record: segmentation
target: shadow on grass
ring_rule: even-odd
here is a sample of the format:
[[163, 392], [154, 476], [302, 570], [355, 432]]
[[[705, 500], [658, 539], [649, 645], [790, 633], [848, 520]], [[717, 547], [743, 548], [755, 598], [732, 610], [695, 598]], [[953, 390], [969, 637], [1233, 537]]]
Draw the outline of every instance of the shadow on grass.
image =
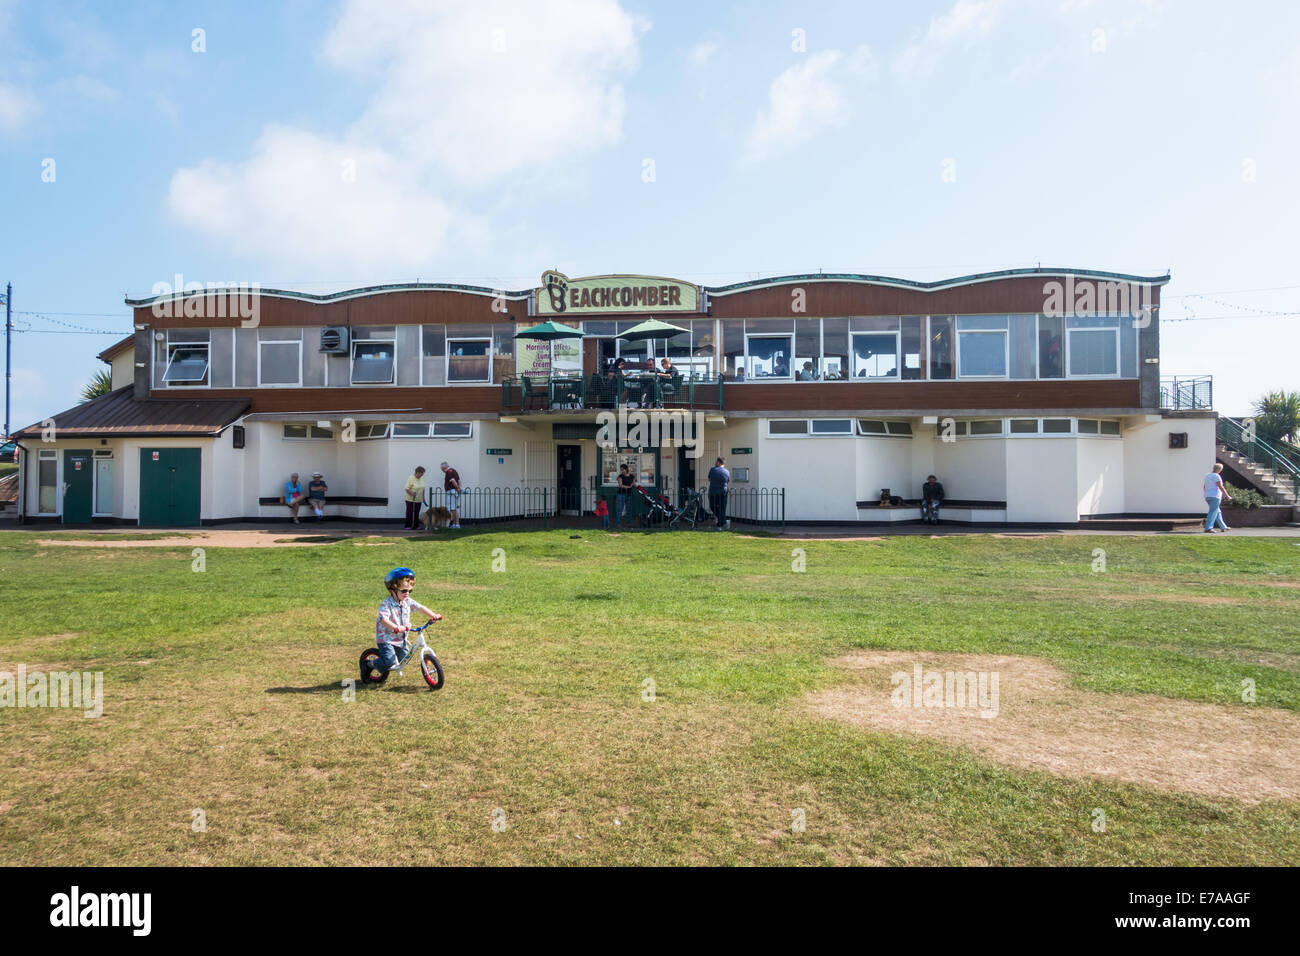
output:
[[[267, 688], [265, 692], [269, 694], [312, 694], [335, 693], [341, 692], [344, 688], [342, 678], [340, 681], [305, 687], [293, 687], [287, 686]], [[358, 692], [384, 690], [400, 693], [418, 693], [429, 692], [429, 688], [422, 683], [417, 685], [386, 682], [380, 685], [366, 684], [356, 681], [355, 688]]]

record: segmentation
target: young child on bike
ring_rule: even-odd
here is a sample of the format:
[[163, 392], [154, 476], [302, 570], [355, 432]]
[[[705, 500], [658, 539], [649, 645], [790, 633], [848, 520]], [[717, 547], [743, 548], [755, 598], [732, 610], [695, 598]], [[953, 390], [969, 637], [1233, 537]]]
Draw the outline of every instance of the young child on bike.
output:
[[[396, 666], [406, 633], [410, 628], [410, 616], [412, 610], [418, 611], [434, 621], [442, 620], [442, 616], [410, 598], [416, 574], [410, 568], [400, 567], [392, 570], [385, 575], [384, 581], [390, 593], [379, 606], [376, 627], [376, 645], [380, 653], [378, 658], [373, 662], [374, 669], [384, 674]], [[363, 682], [368, 676], [363, 670], [362, 676]]]

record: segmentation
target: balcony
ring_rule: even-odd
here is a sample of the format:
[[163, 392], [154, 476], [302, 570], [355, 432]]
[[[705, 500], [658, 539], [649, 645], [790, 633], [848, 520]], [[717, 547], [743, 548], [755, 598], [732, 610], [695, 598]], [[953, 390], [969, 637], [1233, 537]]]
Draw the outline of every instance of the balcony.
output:
[[675, 375], [670, 378], [654, 375], [603, 376], [593, 373], [588, 375], [558, 376], [551, 377], [513, 376], [502, 380], [501, 411], [505, 413], [562, 412], [627, 407], [722, 411], [724, 407], [724, 383], [721, 376], [712, 379], [701, 375]]
[[1160, 408], [1170, 410], [1207, 410], [1213, 407], [1212, 376], [1162, 377], [1160, 383]]

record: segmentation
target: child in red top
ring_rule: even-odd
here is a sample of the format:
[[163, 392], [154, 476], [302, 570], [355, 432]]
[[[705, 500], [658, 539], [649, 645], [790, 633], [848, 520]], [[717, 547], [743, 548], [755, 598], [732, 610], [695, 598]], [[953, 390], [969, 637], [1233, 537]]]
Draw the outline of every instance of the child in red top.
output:
[[594, 514], [601, 519], [601, 525], [602, 529], [608, 529], [610, 525], [609, 510], [606, 501], [602, 498], [597, 503], [595, 509]]

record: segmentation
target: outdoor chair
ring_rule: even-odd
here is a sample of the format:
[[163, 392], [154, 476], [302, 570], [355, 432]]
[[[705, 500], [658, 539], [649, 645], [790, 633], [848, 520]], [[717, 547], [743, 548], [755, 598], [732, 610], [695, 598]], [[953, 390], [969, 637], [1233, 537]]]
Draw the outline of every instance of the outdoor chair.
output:
[[531, 399], [541, 399], [543, 409], [549, 407], [549, 398], [548, 389], [546, 385], [535, 386], [528, 375], [521, 375], [522, 389], [522, 407], [526, 410]]

